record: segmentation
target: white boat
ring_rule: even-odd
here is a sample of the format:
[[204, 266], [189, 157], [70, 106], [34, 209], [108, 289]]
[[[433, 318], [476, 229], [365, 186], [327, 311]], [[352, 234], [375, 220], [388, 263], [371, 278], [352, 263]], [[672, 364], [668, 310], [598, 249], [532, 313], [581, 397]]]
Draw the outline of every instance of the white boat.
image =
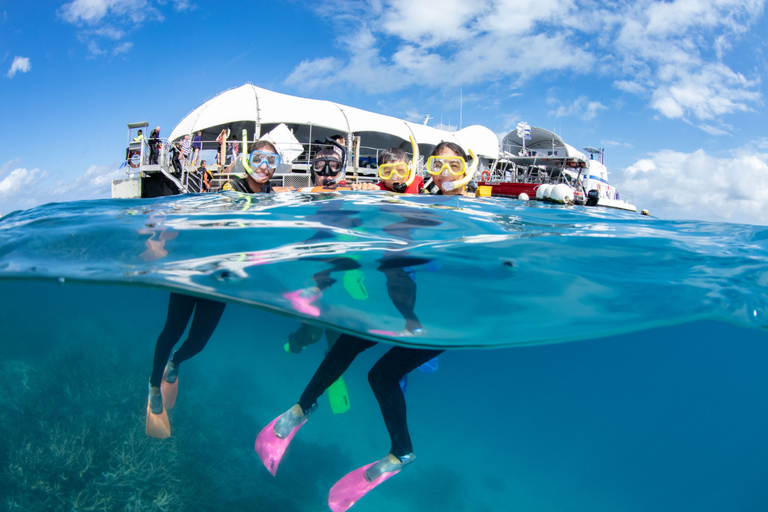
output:
[[525, 194], [532, 199], [562, 203], [569, 203], [608, 207], [631, 211], [638, 211], [630, 201], [622, 199], [615, 187], [608, 183], [608, 171], [604, 163], [604, 150], [590, 147], [584, 149], [589, 156], [566, 143], [557, 134], [541, 128], [524, 126], [521, 130], [512, 131], [503, 138], [498, 160], [481, 174], [480, 185], [490, 187], [492, 195], [500, 195], [516, 197]]

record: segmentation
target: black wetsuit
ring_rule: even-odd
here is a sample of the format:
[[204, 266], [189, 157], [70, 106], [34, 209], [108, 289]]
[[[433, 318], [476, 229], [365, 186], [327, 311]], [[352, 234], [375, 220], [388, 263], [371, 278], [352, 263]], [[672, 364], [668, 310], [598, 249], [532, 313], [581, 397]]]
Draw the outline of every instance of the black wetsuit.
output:
[[[391, 454], [401, 458], [413, 451], [407, 424], [405, 397], [400, 385], [401, 379], [416, 368], [436, 357], [445, 350], [437, 349], [418, 349], [395, 346], [382, 356], [368, 373], [369, 383], [380, 406], [385, 424], [391, 439]], [[406, 320], [406, 329], [412, 332], [422, 327], [414, 312], [416, 296], [416, 284], [410, 266], [426, 264], [429, 260], [410, 256], [404, 251], [387, 252], [379, 261], [378, 270], [385, 274], [388, 294], [396, 308]], [[378, 343], [347, 334], [342, 334], [326, 355], [298, 402], [303, 411], [308, 411], [324, 391], [344, 373], [356, 356]], [[387, 234], [401, 239], [412, 240], [411, 231], [417, 228], [432, 227], [441, 224], [431, 212], [418, 210], [414, 212], [398, 207], [383, 207], [381, 211], [389, 211], [399, 213], [404, 220], [382, 228]], [[334, 270], [339, 268], [336, 262]], [[316, 274], [315, 280], [320, 284]]]
[[194, 315], [188, 336], [180, 348], [174, 354], [172, 361], [174, 366], [178, 366], [198, 353], [204, 348], [217, 326], [225, 308], [225, 303], [215, 301], [177, 293], [171, 293], [165, 325], [156, 343], [152, 375], [150, 379], [151, 386], [156, 387], [160, 386], [164, 368], [174, 346], [179, 340], [184, 332], [190, 319]]
[[159, 131], [155, 129], [151, 131], [148, 141], [150, 152], [150, 165], [157, 165], [158, 161], [159, 152], [158, 145], [160, 141], [159, 138]]
[[[233, 190], [238, 192], [247, 193], [254, 193], [250, 188], [248, 184], [247, 178], [238, 178], [228, 181], [222, 188], [222, 190]], [[270, 182], [268, 182], [260, 187], [260, 193], [275, 193], [275, 192]]]
[[[187, 338], [179, 349], [175, 352], [171, 360], [175, 367], [200, 352], [206, 345], [218, 324], [225, 308], [225, 303], [215, 301], [177, 293], [171, 293], [165, 325], [157, 340], [154, 354], [152, 374], [150, 378], [150, 385], [154, 387], [160, 387], [164, 369], [173, 348], [183, 334], [191, 317], [192, 323]], [[268, 183], [260, 188], [263, 193], [274, 193], [272, 186]], [[232, 180], [228, 183], [238, 183], [238, 191], [244, 185], [247, 189], [247, 184], [242, 183], [245, 179]], [[241, 191], [250, 193], [250, 189]]]
[[[387, 430], [391, 439], [391, 453], [398, 457], [403, 457], [413, 451], [407, 424], [405, 396], [400, 386], [402, 377], [443, 352], [444, 350], [417, 349], [395, 346], [377, 361], [368, 374], [369, 383], [379, 404]], [[308, 411], [322, 393], [344, 373], [356, 356], [377, 343], [343, 333], [329, 351], [302, 394], [298, 403], [303, 411]]]

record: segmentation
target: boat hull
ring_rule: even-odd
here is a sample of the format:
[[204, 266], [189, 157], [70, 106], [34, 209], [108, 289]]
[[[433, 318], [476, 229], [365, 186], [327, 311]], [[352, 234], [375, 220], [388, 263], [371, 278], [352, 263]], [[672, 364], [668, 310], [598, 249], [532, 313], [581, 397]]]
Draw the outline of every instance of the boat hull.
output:
[[494, 196], [503, 196], [516, 197], [525, 192], [529, 197], [535, 198], [537, 188], [543, 184], [539, 183], [511, 182], [491, 182], [481, 181], [477, 183], [480, 186], [487, 186], [491, 187], [491, 194]]

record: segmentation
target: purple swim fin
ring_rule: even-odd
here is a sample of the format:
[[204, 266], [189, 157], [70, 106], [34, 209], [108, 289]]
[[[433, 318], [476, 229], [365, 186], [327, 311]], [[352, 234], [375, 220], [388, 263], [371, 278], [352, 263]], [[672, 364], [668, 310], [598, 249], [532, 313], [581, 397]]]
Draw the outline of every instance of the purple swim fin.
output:
[[349, 473], [337, 482], [330, 490], [328, 502], [330, 509], [334, 512], [344, 512], [350, 508], [360, 499], [374, 488], [399, 472], [400, 470], [382, 473], [379, 477], [370, 482], [366, 479], [365, 474], [368, 469], [378, 463], [378, 461], [364, 466]]
[[275, 435], [274, 429], [275, 425], [282, 415], [280, 415], [267, 425], [259, 434], [255, 442], [255, 450], [270, 473], [275, 476], [277, 469], [286, 450], [291, 441], [301, 427], [306, 421], [306, 419], [293, 428], [285, 438], [280, 438]]

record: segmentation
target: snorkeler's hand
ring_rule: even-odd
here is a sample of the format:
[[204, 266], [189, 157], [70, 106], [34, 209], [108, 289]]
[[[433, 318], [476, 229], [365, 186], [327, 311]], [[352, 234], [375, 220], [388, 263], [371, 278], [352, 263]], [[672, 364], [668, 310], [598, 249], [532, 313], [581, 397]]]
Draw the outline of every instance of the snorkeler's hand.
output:
[[362, 183], [355, 183], [351, 185], [351, 189], [354, 190], [380, 190], [378, 186], [372, 183], [368, 182], [364, 182]]
[[273, 187], [274, 192], [276, 193], [280, 193], [292, 191], [296, 190], [296, 188], [292, 187]]

